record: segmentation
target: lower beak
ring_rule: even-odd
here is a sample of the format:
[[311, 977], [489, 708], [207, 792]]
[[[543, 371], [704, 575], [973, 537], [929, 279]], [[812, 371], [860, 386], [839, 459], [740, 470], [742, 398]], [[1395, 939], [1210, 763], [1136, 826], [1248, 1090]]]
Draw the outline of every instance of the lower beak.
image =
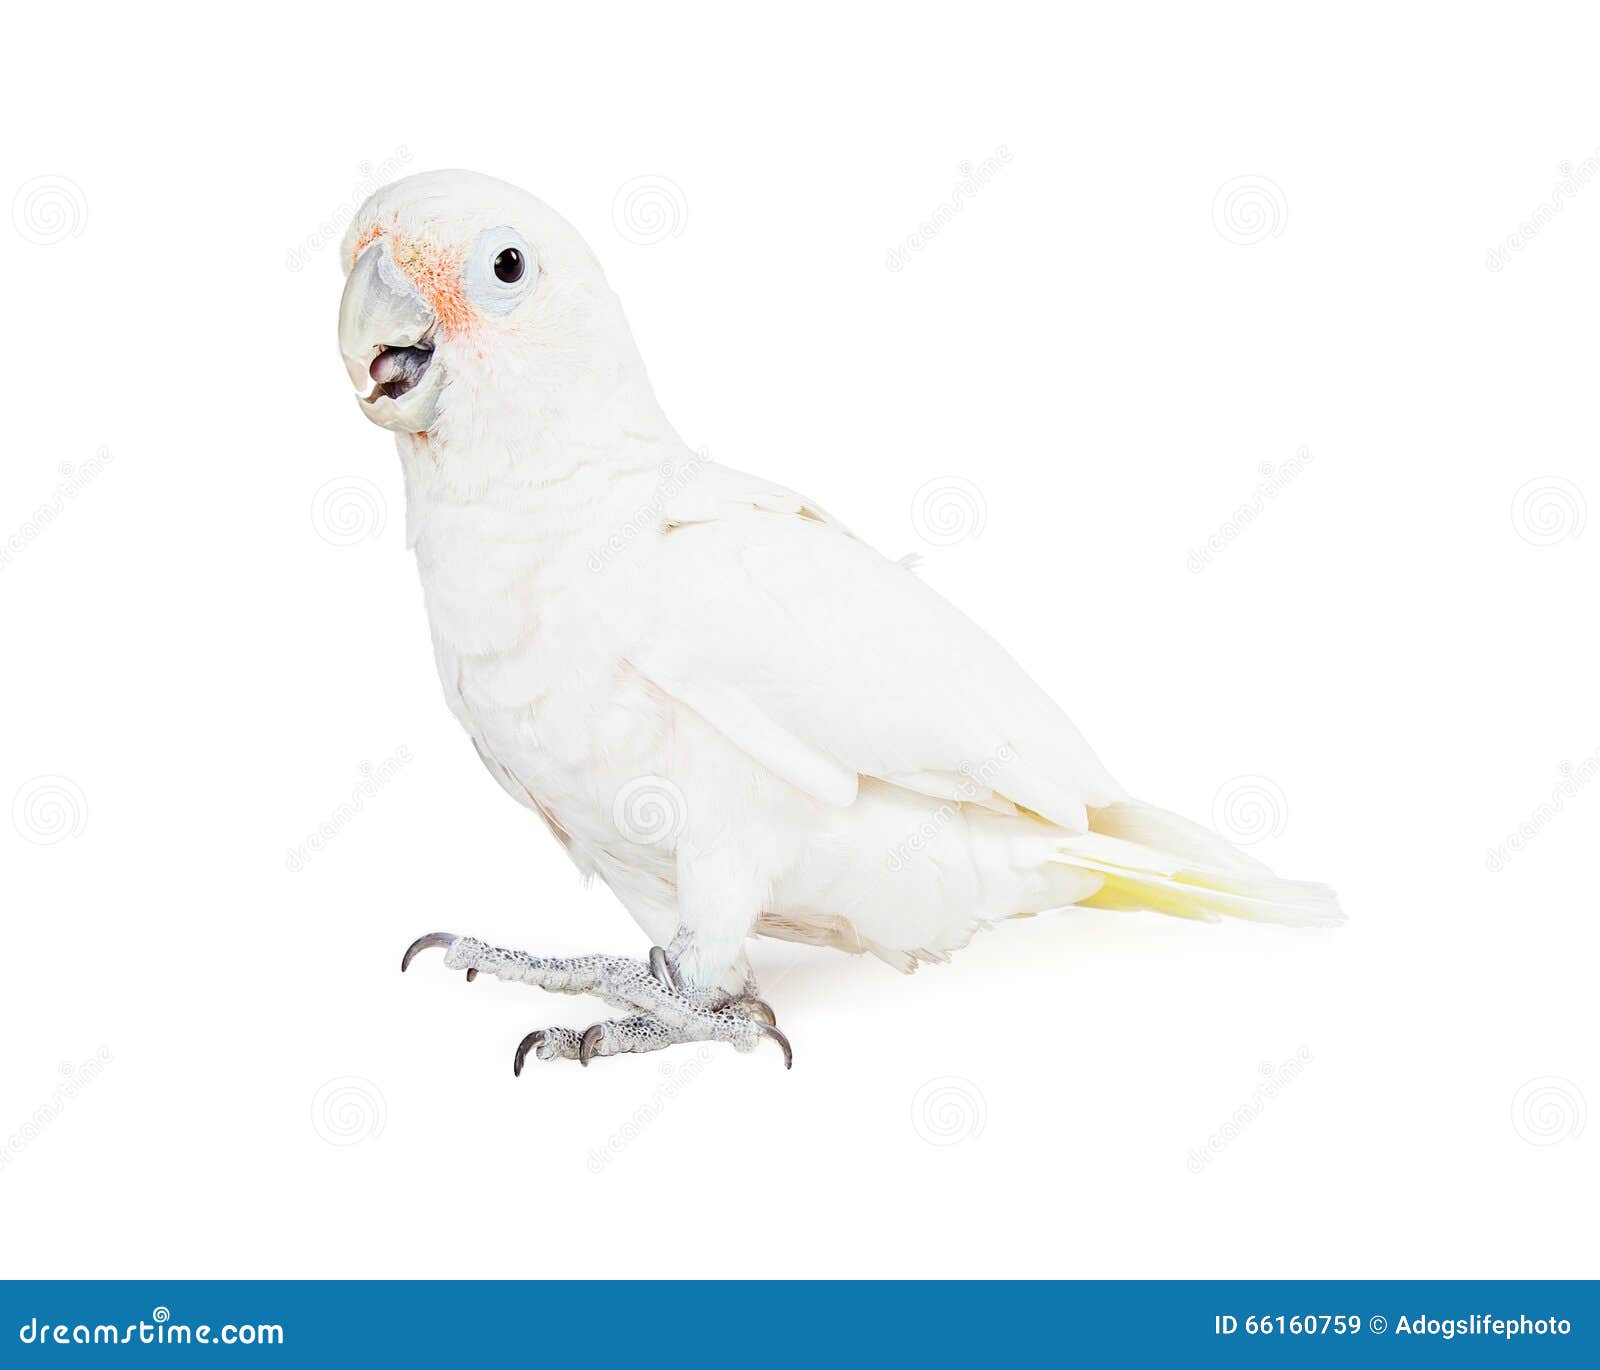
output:
[[438, 398], [442, 385], [442, 370], [434, 354], [433, 335], [437, 319], [420, 293], [393, 261], [386, 242], [379, 238], [365, 249], [350, 272], [341, 302], [338, 339], [345, 366], [361, 397], [363, 412], [378, 425], [400, 432], [425, 433], [438, 416]]

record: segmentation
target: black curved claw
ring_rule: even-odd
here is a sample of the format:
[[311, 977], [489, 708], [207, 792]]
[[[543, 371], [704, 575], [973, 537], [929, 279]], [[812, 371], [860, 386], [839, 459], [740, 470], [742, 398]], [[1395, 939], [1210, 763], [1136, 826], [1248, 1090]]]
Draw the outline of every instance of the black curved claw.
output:
[[740, 1007], [744, 1009], [749, 1016], [764, 1019], [767, 1025], [775, 1028], [777, 1024], [776, 1014], [770, 1004], [759, 998], [750, 997], [738, 1001]]
[[401, 971], [405, 972], [416, 954], [423, 950], [436, 947], [448, 948], [458, 939], [457, 935], [440, 932], [435, 932], [420, 937], [409, 946], [402, 958]]
[[477, 978], [478, 970], [475, 966], [466, 970], [465, 977], [467, 982], [472, 983]]
[[531, 1050], [537, 1053], [538, 1048], [543, 1045], [546, 1037], [545, 1030], [536, 1030], [526, 1035], [519, 1044], [514, 1057], [514, 1075], [520, 1077], [528, 1052]]
[[581, 1039], [579, 1049], [579, 1059], [582, 1066], [586, 1067], [603, 1039], [604, 1033], [604, 1028], [602, 1024], [594, 1024], [585, 1030]]
[[653, 974], [657, 980], [669, 990], [677, 990], [676, 981], [664, 949], [654, 945], [649, 951], [649, 963]]
[[763, 1022], [757, 1018], [751, 1018], [751, 1023], [759, 1032], [776, 1040], [783, 1052], [785, 1060], [785, 1069], [792, 1069], [792, 1050], [789, 1042], [785, 1034], [775, 1026]]

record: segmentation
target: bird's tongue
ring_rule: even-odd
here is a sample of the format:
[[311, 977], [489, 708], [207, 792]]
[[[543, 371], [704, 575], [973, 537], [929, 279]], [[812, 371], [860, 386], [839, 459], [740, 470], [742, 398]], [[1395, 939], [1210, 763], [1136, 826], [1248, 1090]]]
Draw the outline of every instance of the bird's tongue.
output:
[[432, 349], [409, 347], [391, 349], [383, 352], [372, 362], [369, 370], [372, 380], [380, 385], [392, 383], [413, 384], [427, 367]]

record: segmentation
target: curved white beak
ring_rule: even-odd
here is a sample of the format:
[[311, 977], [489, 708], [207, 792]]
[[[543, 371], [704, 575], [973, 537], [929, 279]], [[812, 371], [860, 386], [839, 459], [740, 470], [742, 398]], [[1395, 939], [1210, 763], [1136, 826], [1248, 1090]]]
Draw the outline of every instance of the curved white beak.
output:
[[426, 433], [438, 416], [444, 369], [433, 352], [432, 336], [437, 320], [421, 294], [394, 262], [386, 242], [380, 237], [363, 251], [347, 279], [339, 311], [339, 344], [350, 379], [360, 393], [362, 411], [374, 423], [397, 432]]

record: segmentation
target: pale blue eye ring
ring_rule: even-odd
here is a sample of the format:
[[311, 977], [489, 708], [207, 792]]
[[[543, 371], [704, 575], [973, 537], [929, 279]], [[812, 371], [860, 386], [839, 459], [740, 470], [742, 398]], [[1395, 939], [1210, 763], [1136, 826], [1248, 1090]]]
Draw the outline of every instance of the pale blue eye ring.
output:
[[[513, 311], [532, 291], [540, 275], [537, 257], [525, 239], [513, 228], [502, 226], [488, 229], [479, 235], [468, 255], [464, 270], [464, 284], [468, 297], [479, 310], [487, 314], [503, 316]], [[506, 270], [507, 263], [519, 261], [523, 269], [514, 272]]]

